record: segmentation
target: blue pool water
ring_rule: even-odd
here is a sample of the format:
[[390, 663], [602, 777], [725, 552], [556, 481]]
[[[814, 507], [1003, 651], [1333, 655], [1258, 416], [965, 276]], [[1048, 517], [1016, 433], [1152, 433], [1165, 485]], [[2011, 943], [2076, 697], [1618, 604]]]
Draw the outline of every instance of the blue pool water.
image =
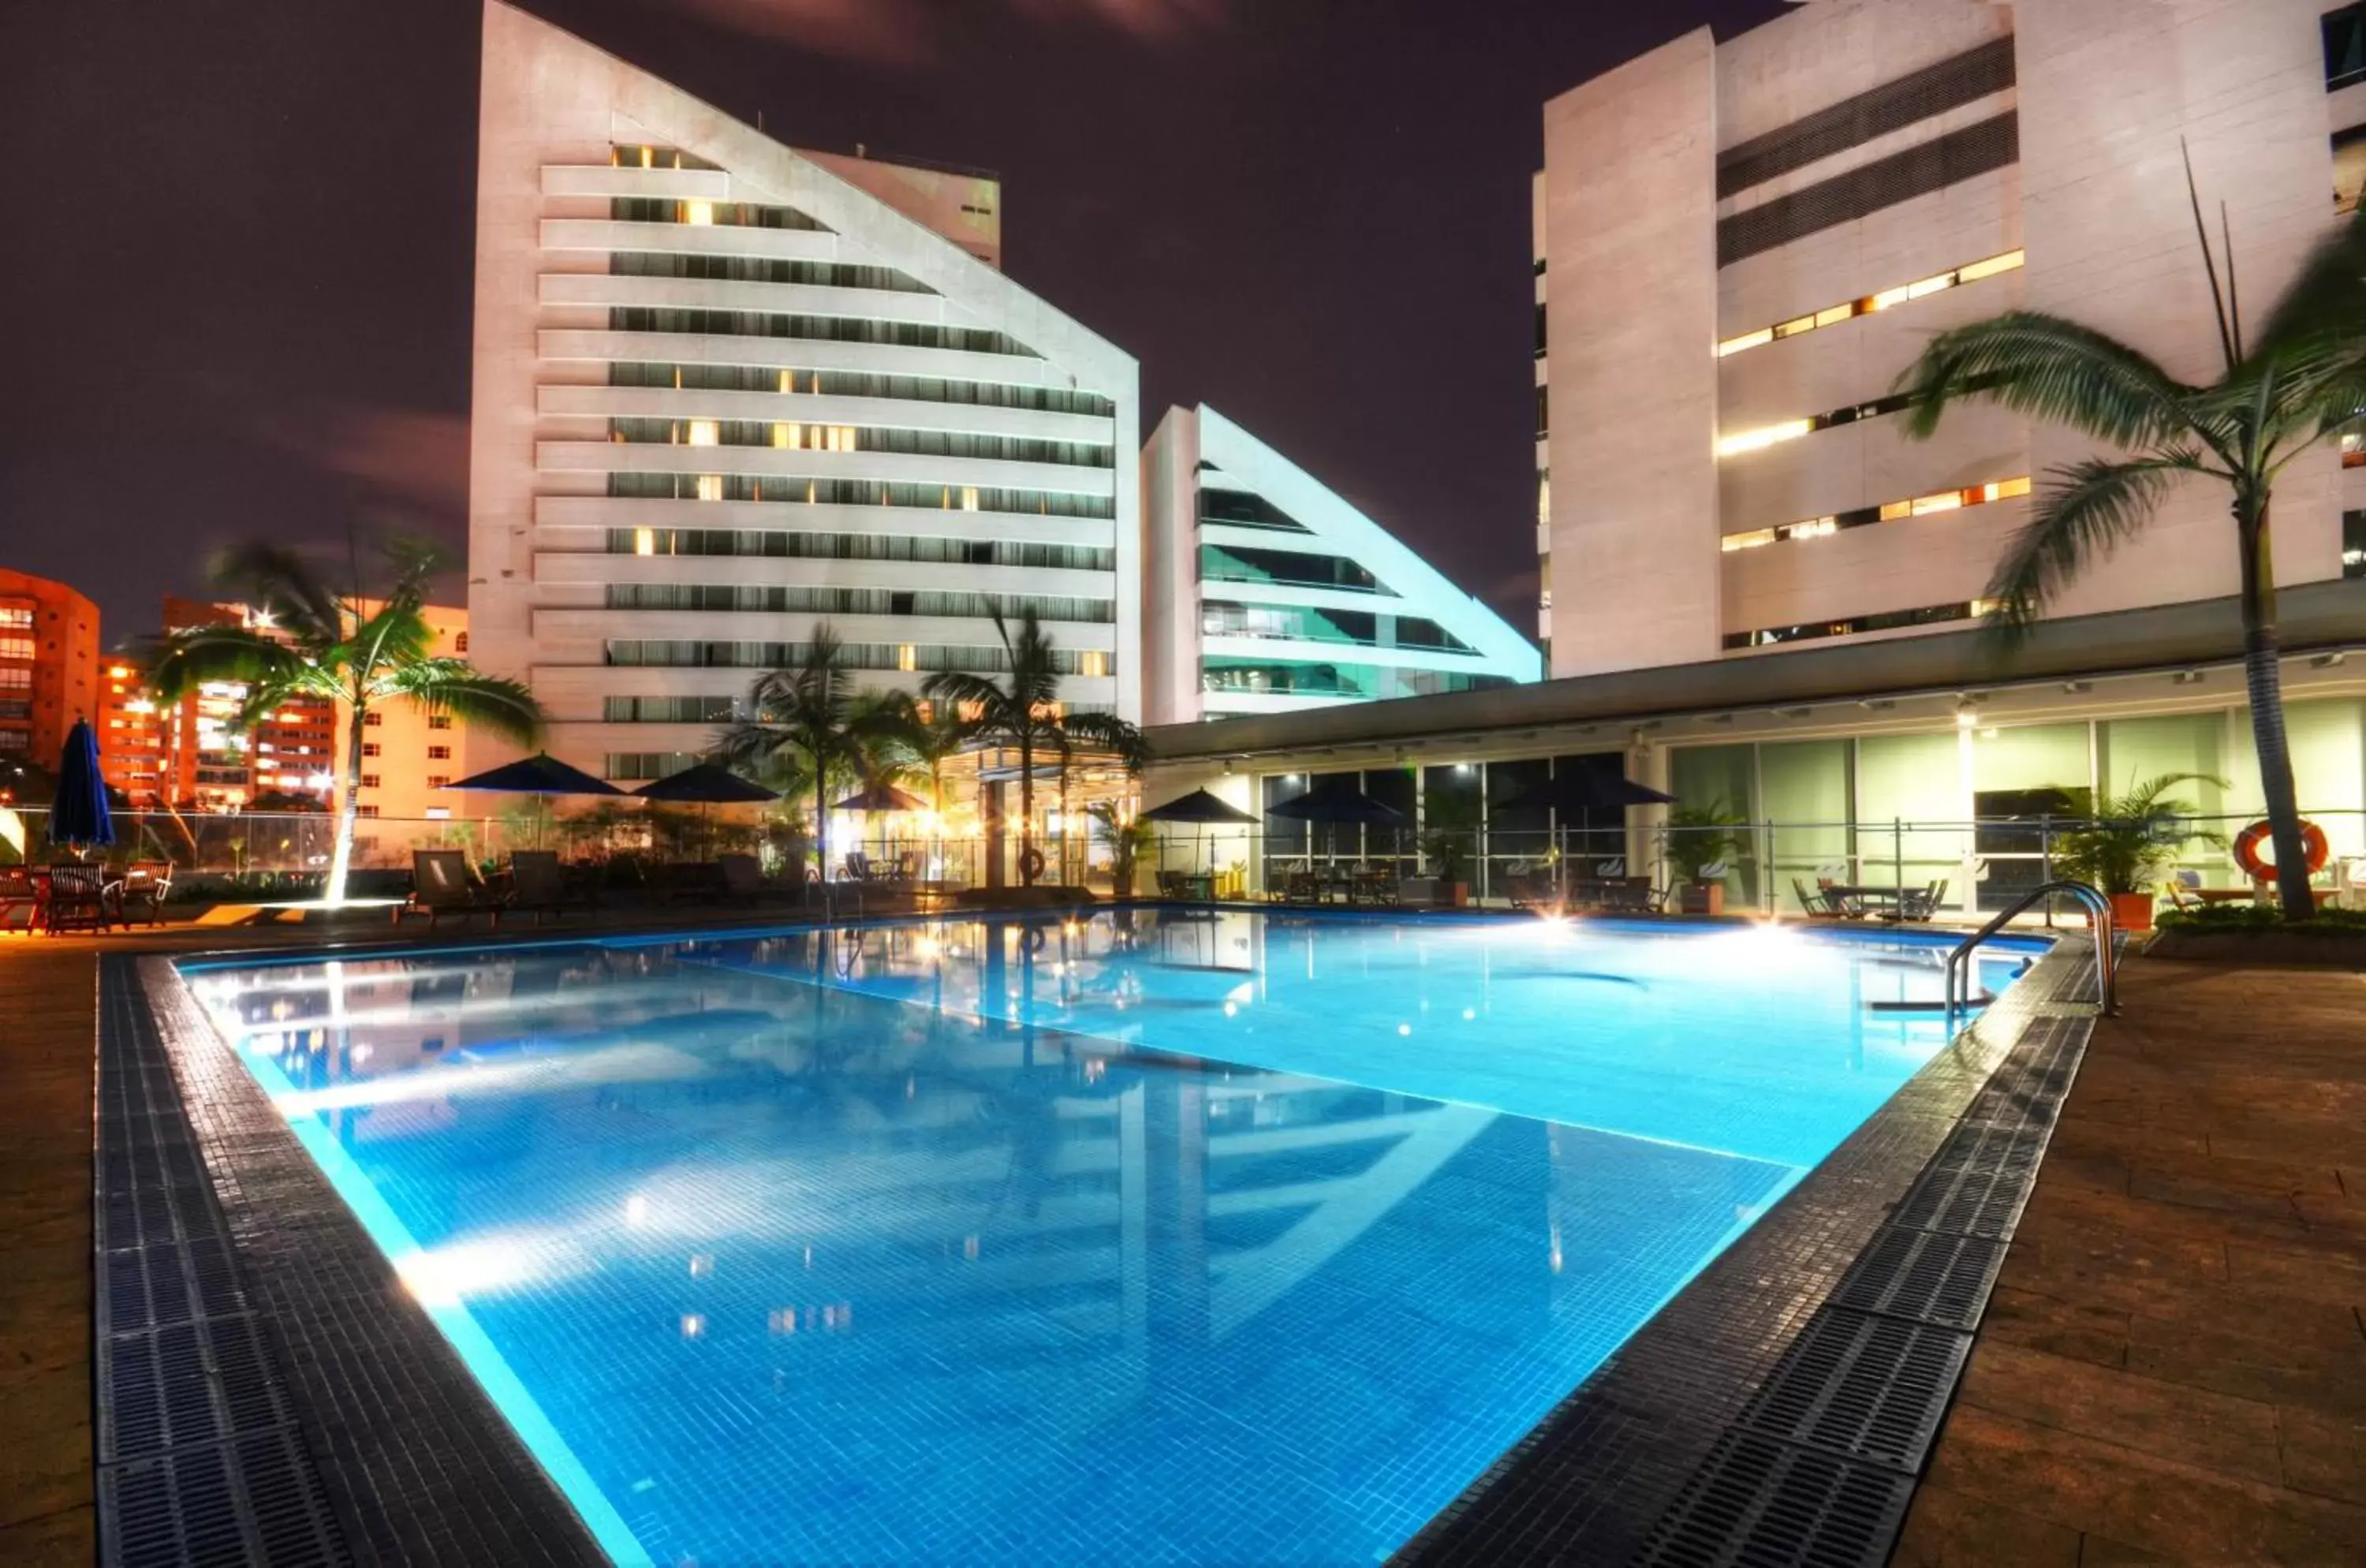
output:
[[[190, 966], [189, 983], [339, 1190], [614, 1556], [635, 1562], [1374, 1561], [1405, 1540], [1946, 1043], [1937, 1016], [1870, 1006], [1938, 999], [1943, 946], [1928, 939], [1755, 927], [1712, 930], [1144, 912], [1077, 920], [914, 923], [704, 941], [574, 941], [278, 965]], [[1981, 977], [2001, 992], [2032, 949], [2003, 949]]]

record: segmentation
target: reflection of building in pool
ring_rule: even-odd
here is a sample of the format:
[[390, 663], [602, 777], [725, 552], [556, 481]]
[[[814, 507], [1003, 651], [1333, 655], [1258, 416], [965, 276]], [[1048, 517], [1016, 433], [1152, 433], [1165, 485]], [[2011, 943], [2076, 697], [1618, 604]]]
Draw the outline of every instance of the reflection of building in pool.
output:
[[1278, 452], [1212, 408], [1170, 408], [1145, 446], [1144, 715], [1156, 724], [1250, 713], [1272, 713], [1431, 693], [1488, 688], [1538, 678], [1537, 650], [1482, 603], [1456, 586], [1391, 534]]

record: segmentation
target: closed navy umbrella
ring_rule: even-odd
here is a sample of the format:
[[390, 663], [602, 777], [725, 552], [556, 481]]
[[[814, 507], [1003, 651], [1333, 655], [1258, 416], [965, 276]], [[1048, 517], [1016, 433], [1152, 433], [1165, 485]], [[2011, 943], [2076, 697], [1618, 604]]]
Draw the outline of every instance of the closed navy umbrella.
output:
[[86, 720], [78, 719], [67, 739], [62, 754], [56, 795], [49, 818], [49, 835], [52, 842], [73, 848], [78, 854], [89, 848], [113, 845], [115, 835], [94, 731]]

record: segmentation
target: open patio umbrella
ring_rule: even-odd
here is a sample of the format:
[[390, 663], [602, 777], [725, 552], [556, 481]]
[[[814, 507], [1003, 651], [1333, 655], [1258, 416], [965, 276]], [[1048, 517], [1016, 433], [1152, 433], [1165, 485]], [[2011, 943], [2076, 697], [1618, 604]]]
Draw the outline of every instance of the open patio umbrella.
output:
[[[1203, 787], [1141, 813], [1141, 819], [1164, 824], [1252, 826], [1259, 819], [1253, 814], [1234, 807]], [[1208, 835], [1200, 835], [1197, 840], [1204, 849], [1208, 842]]]
[[1269, 815], [1330, 826], [1327, 853], [1335, 858], [1337, 826], [1398, 826], [1405, 820], [1403, 814], [1359, 790], [1343, 778], [1324, 782], [1303, 794], [1268, 807]]
[[778, 800], [778, 793], [738, 775], [717, 763], [701, 762], [646, 784], [632, 793], [642, 799], [700, 805], [703, 835], [710, 850], [712, 845], [711, 815], [713, 805], [750, 804]]
[[927, 802], [890, 784], [880, 782], [868, 784], [862, 790], [831, 805], [830, 810], [869, 814], [875, 813], [920, 811], [928, 808]]
[[77, 719], [63, 746], [55, 796], [49, 819], [49, 835], [52, 842], [73, 848], [78, 855], [89, 848], [113, 845], [115, 835], [94, 731], [86, 720]]
[[[569, 795], [621, 795], [627, 792], [543, 752], [532, 756], [474, 774], [441, 786], [448, 789], [527, 795], [541, 797], [546, 807], [548, 796]], [[543, 824], [538, 815], [535, 831], [535, 846], [539, 847]]]
[[1620, 809], [1632, 806], [1673, 803], [1674, 796], [1608, 772], [1580, 768], [1565, 772], [1498, 805], [1497, 810], [1520, 810], [1550, 807], [1560, 815], [1554, 838], [1562, 867], [1566, 866], [1567, 816], [1573, 812]]

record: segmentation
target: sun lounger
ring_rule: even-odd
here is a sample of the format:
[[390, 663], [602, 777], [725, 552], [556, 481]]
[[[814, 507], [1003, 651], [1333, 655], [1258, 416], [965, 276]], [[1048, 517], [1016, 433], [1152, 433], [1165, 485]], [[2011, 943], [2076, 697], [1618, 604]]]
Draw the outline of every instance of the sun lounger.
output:
[[466, 852], [456, 850], [418, 850], [413, 852], [413, 887], [407, 902], [393, 908], [390, 914], [395, 924], [408, 916], [425, 915], [433, 931], [445, 916], [465, 919], [472, 915], [483, 914], [497, 928], [504, 905], [473, 875]]
[[533, 911], [538, 926], [546, 914], [557, 919], [570, 909], [590, 908], [594, 901], [589, 891], [573, 888], [556, 851], [516, 851], [512, 853], [510, 863], [510, 888], [505, 908], [512, 912]]

